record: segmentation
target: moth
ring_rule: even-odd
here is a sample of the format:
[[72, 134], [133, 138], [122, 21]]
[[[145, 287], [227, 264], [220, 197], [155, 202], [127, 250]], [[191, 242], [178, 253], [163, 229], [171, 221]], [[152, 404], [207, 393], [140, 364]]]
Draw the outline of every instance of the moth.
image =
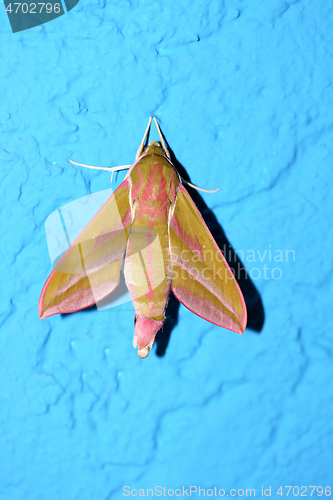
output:
[[120, 170], [129, 169], [124, 180], [100, 209], [71, 245], [50, 274], [42, 290], [39, 302], [39, 314], [41, 319], [60, 313], [71, 313], [88, 307], [99, 302], [114, 291], [119, 284], [121, 267], [123, 263], [125, 281], [135, 309], [135, 328], [133, 345], [138, 348], [139, 358], [145, 358], [151, 349], [156, 335], [163, 325], [170, 290], [178, 300], [193, 313], [214, 324], [242, 334], [246, 328], [247, 314], [244, 298], [232, 272], [197, 208], [184, 186], [185, 183], [196, 189], [206, 191], [182, 179], [170, 159], [170, 155], [155, 117], [153, 117], [161, 142], [154, 141], [147, 143], [152, 120], [151, 117], [138, 150], [134, 164], [110, 168], [97, 167], [71, 162], [78, 165], [114, 172]]

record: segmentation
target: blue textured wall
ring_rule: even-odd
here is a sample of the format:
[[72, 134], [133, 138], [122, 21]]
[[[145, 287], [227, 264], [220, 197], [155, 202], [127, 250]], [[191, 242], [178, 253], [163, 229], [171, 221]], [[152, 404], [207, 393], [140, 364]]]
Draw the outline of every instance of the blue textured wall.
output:
[[[123, 485], [138, 488], [197, 486], [204, 488], [251, 488], [272, 487], [272, 498], [282, 498], [275, 492], [280, 485], [332, 485], [333, 435], [332, 249], [333, 245], [332, 215], [333, 63], [333, 12], [331, 2], [302, 0], [123, 1], [81, 1], [71, 12], [39, 28], [12, 35], [3, 3], [0, 7], [0, 64], [1, 226], [0, 500], [102, 500], [123, 498]], [[133, 310], [127, 305], [101, 312], [96, 310], [39, 320], [37, 309], [40, 292], [51, 269], [43, 224], [50, 213], [68, 202], [109, 187], [109, 174], [76, 168], [67, 162], [70, 158], [93, 165], [111, 166], [132, 163], [150, 114], [155, 114], [175, 155], [195, 183], [212, 190], [220, 184], [221, 192], [202, 196], [243, 261], [262, 300], [266, 319], [261, 333], [247, 329], [243, 337], [205, 322], [182, 307], [164, 356], [157, 356], [154, 350], [145, 361], [140, 360], [132, 346]]]

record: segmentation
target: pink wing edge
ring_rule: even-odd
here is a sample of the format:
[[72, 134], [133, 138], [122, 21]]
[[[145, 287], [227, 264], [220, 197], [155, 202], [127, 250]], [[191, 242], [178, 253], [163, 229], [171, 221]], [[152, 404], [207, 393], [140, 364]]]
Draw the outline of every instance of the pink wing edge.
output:
[[[246, 304], [244, 299], [243, 294], [236, 279], [231, 270], [221, 250], [218, 246], [215, 240], [207, 226], [201, 214], [192, 199], [188, 192], [185, 188], [181, 182], [178, 187], [178, 190], [183, 192], [188, 195], [193, 204], [193, 206], [202, 223], [210, 235], [216, 249], [222, 258], [223, 261], [229, 274], [233, 276], [235, 285], [239, 295], [244, 313], [244, 317], [241, 323], [241, 329], [237, 330], [238, 329], [234, 330], [222, 324], [212, 321], [208, 319], [204, 318], [195, 311], [186, 305], [179, 297], [171, 284], [171, 289], [177, 300], [189, 310], [203, 319], [217, 326], [219, 326], [242, 335], [246, 329], [247, 321], [247, 311]], [[173, 228], [172, 223], [174, 215], [173, 214], [170, 220], [170, 224]]]

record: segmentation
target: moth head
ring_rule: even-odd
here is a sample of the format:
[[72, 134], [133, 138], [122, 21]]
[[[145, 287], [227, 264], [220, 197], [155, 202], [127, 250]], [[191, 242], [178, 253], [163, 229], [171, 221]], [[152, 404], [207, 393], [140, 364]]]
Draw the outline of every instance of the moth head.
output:
[[166, 154], [161, 143], [156, 141], [150, 141], [143, 152], [147, 155], [155, 154], [163, 156], [167, 155]]

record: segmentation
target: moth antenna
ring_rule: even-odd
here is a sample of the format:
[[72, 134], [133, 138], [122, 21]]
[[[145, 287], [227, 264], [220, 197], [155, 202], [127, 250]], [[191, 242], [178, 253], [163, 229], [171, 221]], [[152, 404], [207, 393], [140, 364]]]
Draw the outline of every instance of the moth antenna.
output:
[[105, 170], [105, 171], [114, 172], [131, 168], [132, 165], [126, 165], [113, 167], [107, 168], [109, 167], [101, 167], [88, 165], [75, 162], [71, 160], [69, 160], [71, 163], [76, 165], [81, 166], [92, 169]]
[[220, 187], [214, 190], [209, 190], [202, 188], [199, 187], [187, 181], [181, 177], [182, 182], [186, 183], [186, 184], [195, 189], [203, 192], [210, 193], [214, 193], [218, 192], [221, 188]]
[[136, 160], [141, 156], [144, 146], [145, 143], [150, 130], [152, 117], [150, 116], [149, 120], [148, 125], [145, 132], [141, 143], [137, 151], [136, 156]]
[[169, 160], [171, 160], [169, 151], [168, 150], [164, 141], [164, 139], [160, 128], [158, 122], [157, 123], [156, 117], [153, 117], [155, 123], [159, 136], [163, 149], [165, 152], [165, 153]]

